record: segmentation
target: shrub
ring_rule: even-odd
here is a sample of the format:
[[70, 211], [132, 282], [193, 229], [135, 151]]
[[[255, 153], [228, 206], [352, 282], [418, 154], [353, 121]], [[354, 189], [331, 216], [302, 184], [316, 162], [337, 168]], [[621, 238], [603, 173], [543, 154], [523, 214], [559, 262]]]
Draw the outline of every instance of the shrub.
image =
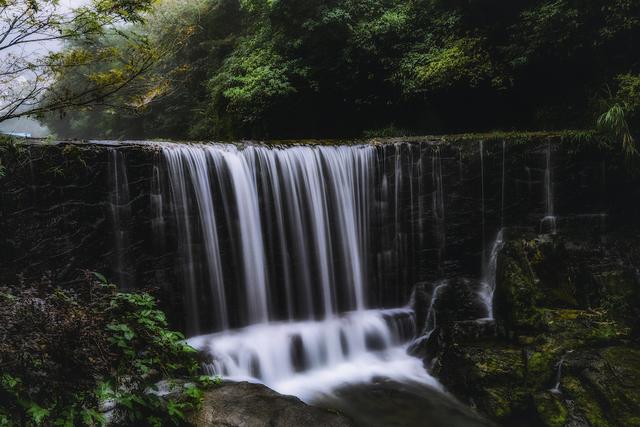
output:
[[[107, 420], [116, 425], [156, 426], [185, 424], [185, 412], [198, 406], [202, 398], [201, 388], [211, 382], [206, 378], [197, 377], [198, 362], [195, 350], [183, 342], [184, 338], [180, 333], [169, 330], [164, 314], [157, 309], [154, 298], [147, 293], [122, 293], [100, 276], [87, 274], [83, 285], [74, 289], [55, 288], [46, 280], [34, 285], [19, 284], [13, 287], [0, 286], [0, 426], [24, 425], [31, 426], [93, 426], [106, 424]], [[175, 388], [180, 384], [180, 392], [161, 397], [156, 384], [165, 379]]]

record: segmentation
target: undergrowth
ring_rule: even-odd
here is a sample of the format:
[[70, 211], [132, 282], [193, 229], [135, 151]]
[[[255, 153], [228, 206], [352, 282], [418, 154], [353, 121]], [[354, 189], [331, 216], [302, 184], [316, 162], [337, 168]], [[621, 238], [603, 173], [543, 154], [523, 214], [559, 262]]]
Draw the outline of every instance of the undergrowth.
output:
[[[196, 351], [185, 343], [183, 335], [169, 329], [164, 313], [156, 308], [155, 299], [148, 293], [122, 293], [100, 275], [87, 273], [83, 286], [67, 289], [53, 287], [46, 279], [39, 283], [0, 287], [0, 426], [99, 426], [107, 424], [118, 426], [177, 426], [186, 424], [186, 414], [201, 405], [204, 388], [213, 385], [211, 378], [198, 376], [199, 363]], [[159, 384], [171, 392], [164, 396]]]

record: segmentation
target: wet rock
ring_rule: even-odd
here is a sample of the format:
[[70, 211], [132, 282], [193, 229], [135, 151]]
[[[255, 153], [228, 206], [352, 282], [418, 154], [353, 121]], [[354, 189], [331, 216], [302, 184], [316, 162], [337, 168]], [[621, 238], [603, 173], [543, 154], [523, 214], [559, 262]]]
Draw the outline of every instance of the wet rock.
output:
[[480, 285], [479, 281], [461, 277], [449, 280], [448, 286], [442, 287], [434, 304], [437, 315], [437, 320], [439, 324], [443, 324], [456, 321], [460, 321], [473, 320], [486, 317], [486, 309], [478, 297], [478, 293], [480, 289]]
[[480, 343], [452, 344], [446, 346], [433, 361], [432, 372], [445, 386], [452, 393], [466, 403], [474, 406], [482, 413], [496, 420], [503, 420], [508, 419], [514, 415], [526, 412], [527, 397], [526, 390], [523, 386], [526, 382], [526, 367], [522, 349], [515, 345], [504, 344], [498, 341], [485, 341]]
[[328, 426], [345, 427], [354, 425], [349, 419], [335, 412], [310, 406], [305, 404], [295, 397], [281, 395], [263, 385], [244, 382], [238, 383], [226, 382], [205, 392], [202, 407], [199, 411], [189, 416], [189, 422], [198, 427], [256, 427], [271, 426], [275, 427], [306, 426]]
[[496, 290], [494, 296], [494, 310], [496, 317], [507, 332], [529, 332], [539, 330], [541, 326], [540, 312], [537, 308], [537, 303], [540, 297], [540, 291], [535, 278], [525, 251], [523, 241], [507, 241], [498, 259], [496, 278]]
[[373, 383], [349, 386], [338, 390], [331, 396], [325, 397], [319, 404], [330, 407], [338, 408], [353, 419], [358, 426], [375, 427], [482, 427], [495, 425], [482, 417], [475, 412], [439, 390], [420, 384], [407, 383], [401, 384], [381, 379]]
[[560, 390], [565, 401], [574, 401], [574, 411], [592, 425], [640, 425], [640, 347], [621, 345], [571, 354], [565, 361], [565, 374], [560, 383]]

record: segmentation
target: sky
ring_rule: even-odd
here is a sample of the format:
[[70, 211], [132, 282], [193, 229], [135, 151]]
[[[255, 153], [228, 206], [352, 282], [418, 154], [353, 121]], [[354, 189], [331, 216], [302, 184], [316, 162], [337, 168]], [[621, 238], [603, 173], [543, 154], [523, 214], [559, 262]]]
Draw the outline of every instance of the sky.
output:
[[[34, 137], [43, 137], [49, 135], [48, 129], [42, 126], [35, 120], [28, 118], [22, 118], [18, 119], [14, 119], [3, 122], [0, 122], [0, 132], [25, 133], [29, 134]], [[50, 42], [34, 43], [29, 43], [17, 48], [0, 51], [0, 61], [5, 60], [6, 55], [10, 54], [33, 55], [39, 55], [60, 49], [63, 44], [59, 42], [54, 41]], [[60, 0], [61, 12], [69, 11], [76, 7], [86, 4], [90, 0]]]

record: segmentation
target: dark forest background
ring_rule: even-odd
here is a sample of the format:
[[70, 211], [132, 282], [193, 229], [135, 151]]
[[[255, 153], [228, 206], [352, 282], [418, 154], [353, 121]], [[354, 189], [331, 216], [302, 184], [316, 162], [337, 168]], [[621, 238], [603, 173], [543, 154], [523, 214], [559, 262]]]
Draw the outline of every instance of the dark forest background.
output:
[[[143, 77], [100, 105], [48, 115], [43, 120], [60, 137], [101, 138], [160, 138], [189, 139], [349, 137], [503, 130], [548, 130], [605, 126], [627, 136], [637, 127], [640, 98], [640, 0], [322, 0], [197, 0], [185, 2], [165, 1], [157, 5], [146, 22], [125, 29], [145, 36], [151, 45], [172, 46]], [[87, 75], [86, 70], [74, 69], [58, 74], [56, 89], [75, 85]], [[99, 42], [106, 53], [114, 42], [106, 37]]]

